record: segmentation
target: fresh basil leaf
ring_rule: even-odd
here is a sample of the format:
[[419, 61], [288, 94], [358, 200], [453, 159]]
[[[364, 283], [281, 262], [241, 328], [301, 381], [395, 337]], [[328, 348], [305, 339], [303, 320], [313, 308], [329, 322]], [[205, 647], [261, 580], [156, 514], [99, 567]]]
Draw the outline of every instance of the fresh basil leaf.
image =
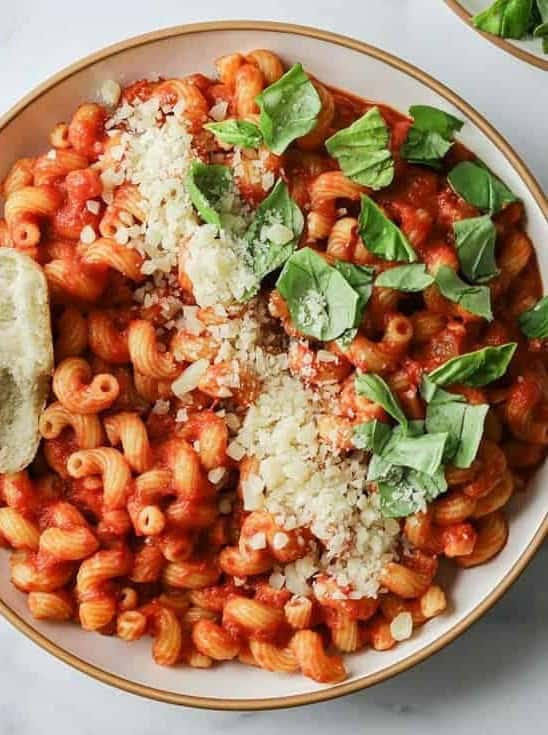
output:
[[534, 306], [520, 314], [518, 318], [518, 323], [523, 334], [529, 338], [533, 338], [544, 339], [548, 338], [548, 296], [545, 296], [537, 302]]
[[210, 131], [223, 143], [244, 148], [257, 148], [262, 144], [263, 138], [260, 129], [253, 123], [242, 120], [231, 119], [223, 121], [205, 124], [204, 128]]
[[380, 455], [384, 461], [390, 464], [410, 468], [432, 476], [441, 466], [448, 437], [446, 432], [441, 433], [429, 433], [418, 436], [399, 436], [394, 433], [384, 447]]
[[290, 195], [286, 185], [280, 178], [268, 196], [264, 199], [256, 210], [252, 221], [244, 237], [249, 245], [249, 252], [253, 270], [259, 281], [269, 273], [281, 267], [295, 250], [304, 226], [304, 219], [301, 211]]
[[460, 131], [464, 125], [463, 121], [448, 113], [435, 107], [423, 105], [415, 105], [410, 107], [409, 112], [414, 121], [413, 126], [422, 131], [428, 132], [432, 131], [437, 133], [447, 140], [452, 140], [456, 132]]
[[325, 145], [329, 154], [337, 160], [342, 171], [349, 178], [363, 185], [376, 190], [388, 186], [394, 179], [394, 162], [388, 146], [390, 135], [388, 127], [378, 108], [374, 107], [348, 127], [339, 131], [325, 141]]
[[405, 470], [397, 483], [386, 481], [378, 481], [378, 486], [381, 502], [381, 512], [384, 517], [405, 517], [424, 509], [425, 504], [446, 491], [448, 487], [442, 466], [431, 476], [412, 469]]
[[355, 379], [355, 388], [357, 393], [382, 406], [386, 412], [400, 424], [405, 432], [408, 430], [408, 420], [403, 411], [398, 401], [381, 376], [371, 373], [357, 375]]
[[548, 23], [548, 0], [535, 0], [534, 4], [541, 22], [544, 23]]
[[500, 272], [496, 265], [495, 254], [496, 228], [489, 216], [483, 216], [456, 221], [453, 225], [456, 246], [458, 253], [461, 269], [465, 276], [473, 283], [483, 283], [493, 278]]
[[463, 161], [455, 166], [448, 175], [447, 179], [453, 190], [469, 203], [481, 211], [493, 214], [498, 212], [511, 202], [517, 201], [517, 197], [507, 188], [505, 184], [487, 169], [484, 165], [467, 161]]
[[310, 248], [302, 248], [291, 256], [286, 262], [277, 282], [276, 287], [286, 302], [294, 324], [299, 331], [322, 341], [327, 341], [335, 339], [351, 328], [355, 326], [360, 317], [359, 311], [362, 300], [360, 296], [337, 269], [329, 265], [320, 255]]
[[534, 12], [531, 14], [532, 30], [534, 37], [543, 37], [544, 42], [546, 42], [548, 35], [548, 0], [534, 0], [533, 7]]
[[361, 210], [359, 218], [359, 225], [360, 235], [369, 251], [388, 261], [402, 261], [413, 262], [417, 260], [417, 255], [404, 234], [383, 212], [373, 200], [363, 194], [361, 201]]
[[208, 165], [194, 160], [184, 182], [192, 203], [203, 221], [221, 227], [221, 221], [220, 212], [223, 208], [223, 198], [227, 196], [232, 186], [233, 179], [229, 168], [222, 165]]
[[456, 400], [450, 401], [433, 403], [428, 406], [426, 416], [426, 426], [428, 432], [444, 432], [448, 434], [448, 438], [444, 458], [445, 462], [451, 461], [458, 468], [469, 468], [476, 457], [483, 434], [485, 418], [490, 407], [485, 404], [473, 405]]
[[[535, 12], [533, 16], [534, 27], [533, 28], [533, 35], [536, 37], [542, 37], [545, 47], [548, 39], [548, 0], [535, 0], [534, 5]], [[545, 53], [548, 51], [544, 48]]]
[[314, 86], [304, 71], [301, 64], [296, 64], [273, 84], [269, 86], [255, 99], [260, 111], [259, 126], [265, 142], [269, 149], [278, 155], [282, 154], [290, 144], [294, 140], [309, 133], [316, 125], [318, 115], [321, 109], [321, 100]]
[[482, 387], [498, 379], [504, 375], [517, 348], [517, 343], [514, 342], [495, 347], [490, 346], [453, 358], [428, 374], [429, 379], [438, 385], [445, 386], [459, 383], [473, 387]]
[[482, 31], [506, 38], [519, 39], [523, 38], [527, 31], [529, 23], [529, 19], [532, 8], [532, 0], [495, 0], [495, 2], [485, 10], [474, 16], [472, 20], [475, 26]]
[[477, 285], [470, 285], [461, 280], [457, 274], [448, 266], [441, 266], [436, 273], [435, 278], [436, 283], [442, 295], [451, 301], [460, 305], [469, 312], [482, 317], [489, 321], [493, 319], [490, 300], [490, 291], [487, 286]]
[[461, 394], [454, 394], [444, 390], [430, 378], [429, 374], [423, 374], [420, 387], [420, 392], [423, 399], [427, 403], [436, 404], [440, 405], [449, 402], [465, 402], [466, 400]]
[[333, 266], [342, 274], [345, 279], [360, 296], [360, 319], [372, 293], [374, 275], [375, 271], [373, 267], [356, 265], [348, 262], [339, 260], [334, 262]]
[[392, 433], [392, 427], [375, 419], [371, 421], [365, 422], [354, 427], [353, 438], [353, 442], [356, 448], [368, 451], [372, 451], [376, 454], [381, 454]]
[[420, 292], [434, 283], [434, 279], [426, 270], [426, 266], [423, 264], [414, 264], [394, 267], [387, 270], [380, 274], [375, 281], [375, 286], [390, 288], [405, 292]]
[[407, 138], [401, 149], [402, 156], [411, 163], [427, 165], [436, 169], [440, 169], [443, 158], [452, 146], [454, 134], [462, 128], [463, 122], [457, 118], [441, 110], [428, 106], [419, 105], [411, 107], [409, 111], [415, 121], [409, 130]]
[[436, 170], [442, 170], [442, 161], [445, 156], [452, 146], [452, 141], [448, 141], [436, 132], [428, 132], [420, 130], [414, 126], [409, 129], [407, 137], [401, 149], [401, 154], [403, 158], [413, 164], [419, 164], [426, 165]]
[[380, 498], [380, 506], [381, 514], [386, 518], [399, 518], [406, 517], [420, 510], [422, 504], [420, 495], [414, 491], [414, 488], [408, 483], [401, 480], [399, 484], [394, 484], [384, 481], [378, 481], [377, 485]]

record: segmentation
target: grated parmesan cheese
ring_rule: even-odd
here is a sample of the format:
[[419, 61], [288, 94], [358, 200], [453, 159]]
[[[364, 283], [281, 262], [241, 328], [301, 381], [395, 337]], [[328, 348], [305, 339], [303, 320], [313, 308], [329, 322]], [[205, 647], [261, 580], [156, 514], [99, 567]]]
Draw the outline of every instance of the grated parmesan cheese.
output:
[[221, 100], [209, 109], [209, 115], [214, 121], [218, 122], [223, 121], [226, 117], [227, 112], [228, 108], [228, 101]]
[[96, 234], [94, 230], [90, 225], [85, 225], [82, 229], [80, 233], [80, 241], [84, 244], [89, 244], [93, 243], [96, 239]]
[[325, 573], [332, 577], [340, 589], [350, 590], [349, 594], [356, 597], [377, 595], [379, 587], [379, 575], [385, 563], [394, 557], [400, 525], [382, 517], [378, 495], [366, 493], [366, 464], [364, 455], [359, 451], [347, 456], [338, 455], [319, 440], [316, 418], [321, 411], [321, 396], [305, 386], [285, 368], [271, 361], [267, 370], [260, 373], [263, 378], [263, 391], [249, 409], [233, 444], [242, 447], [247, 455], [256, 457], [259, 462], [258, 474], [249, 476], [243, 484], [244, 510], [264, 508], [275, 516], [277, 523], [287, 530], [307, 526], [322, 545], [310, 549], [306, 556], [283, 569], [287, 588], [296, 594], [308, 594], [315, 574]]
[[411, 613], [407, 612], [401, 612], [392, 619], [390, 626], [390, 632], [395, 641], [401, 641], [409, 639], [411, 637], [413, 629], [413, 619]]
[[242, 300], [247, 293], [257, 290], [259, 283], [255, 274], [246, 262], [247, 248], [246, 243], [224, 230], [219, 231], [215, 225], [206, 224], [196, 228], [195, 232], [186, 245], [184, 260], [184, 268], [193, 285], [193, 294], [199, 306], [206, 307], [217, 304], [228, 305]]
[[101, 85], [100, 92], [100, 97], [103, 103], [104, 104], [109, 107], [113, 107], [118, 104], [122, 91], [120, 86], [115, 80], [107, 80]]
[[226, 471], [224, 467], [219, 467], [213, 469], [208, 472], [208, 479], [212, 484], [216, 484], [222, 480], [225, 475]]
[[195, 389], [198, 385], [201, 379], [209, 367], [209, 361], [205, 359], [200, 359], [193, 363], [181, 373], [181, 375], [172, 383], [171, 388], [174, 394], [175, 395], [180, 398]]

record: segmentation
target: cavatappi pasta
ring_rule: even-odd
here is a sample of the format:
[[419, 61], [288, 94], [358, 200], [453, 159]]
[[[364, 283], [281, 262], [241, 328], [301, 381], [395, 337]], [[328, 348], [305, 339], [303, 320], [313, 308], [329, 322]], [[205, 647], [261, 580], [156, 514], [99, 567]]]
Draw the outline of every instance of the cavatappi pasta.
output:
[[84, 629], [133, 641], [149, 634], [156, 663], [206, 668], [231, 659], [280, 673], [300, 672], [321, 683], [339, 682], [348, 675], [342, 655], [368, 648], [387, 650], [447, 608], [446, 594], [435, 581], [439, 560], [447, 557], [463, 568], [487, 562], [503, 548], [509, 531], [503, 508], [543, 459], [548, 441], [548, 389], [543, 334], [520, 331], [524, 313], [531, 313], [543, 293], [533, 248], [524, 230], [523, 204], [454, 137], [462, 122], [434, 108], [412, 107], [409, 116], [329, 87], [266, 50], [226, 55], [216, 62], [216, 75], [103, 84], [101, 103], [82, 103], [70, 121], [56, 124], [44, 155], [17, 160], [4, 177], [0, 246], [24, 251], [40, 264], [48, 281], [56, 363], [49, 402], [40, 419], [41, 447], [28, 469], [0, 477], [0, 542], [11, 550], [11, 577], [37, 619], [78, 622]]

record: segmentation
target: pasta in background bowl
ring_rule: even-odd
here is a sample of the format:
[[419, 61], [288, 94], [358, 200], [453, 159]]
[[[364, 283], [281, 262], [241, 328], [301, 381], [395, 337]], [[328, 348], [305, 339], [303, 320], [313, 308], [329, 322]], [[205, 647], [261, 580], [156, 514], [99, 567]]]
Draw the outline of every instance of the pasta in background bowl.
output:
[[[368, 686], [412, 665], [454, 638], [503, 593], [538, 547], [546, 530], [546, 497], [541, 466], [524, 493], [516, 493], [508, 507], [510, 535], [499, 509], [513, 492], [511, 477], [464, 494], [471, 506], [448, 527], [441, 516], [453, 512], [439, 484], [443, 466], [467, 473], [477, 456], [502, 476], [505, 462], [498, 449], [469, 428], [485, 421], [483, 386], [503, 376], [514, 353], [513, 334], [495, 326], [486, 340], [473, 325], [491, 318], [488, 281], [501, 277], [493, 260], [494, 223], [518, 242], [504, 262], [512, 274], [530, 259], [529, 245], [517, 226], [523, 201], [528, 235], [538, 246], [546, 235], [546, 204], [534, 180], [504, 141], [468, 106], [421, 72], [375, 49], [319, 31], [267, 24], [235, 22], [174, 29], [115, 46], [60, 74], [7, 115], [1, 131], [3, 177], [17, 158], [40, 157], [8, 174], [7, 238], [43, 261], [55, 308], [57, 360], [51, 403], [40, 420], [46, 463], [67, 479], [73, 511], [58, 507], [59, 518], [44, 517], [42, 531], [9, 507], [0, 520], [3, 535], [19, 548], [10, 571], [29, 599], [11, 586], [8, 553], [0, 554], [0, 609], [13, 623], [54, 654], [102, 680], [128, 690], [167, 701], [216, 708], [274, 707], [316, 701]], [[315, 482], [341, 489], [350, 515], [356, 502], [363, 564], [342, 545], [312, 508], [313, 537], [299, 531], [307, 504], [291, 525], [288, 495], [280, 491], [265, 514], [257, 498], [281, 470], [274, 460], [291, 427], [260, 443], [264, 415], [296, 415], [318, 419], [317, 388], [343, 382], [352, 411], [320, 410], [329, 446], [358, 426], [360, 448], [376, 455], [378, 495], [350, 494], [362, 461], [324, 450]], [[420, 396], [409, 365], [398, 373], [414, 333], [437, 331], [440, 313], [455, 326], [450, 338], [419, 359], [429, 378]], [[416, 203], [444, 185], [449, 178], [439, 235], [454, 228], [465, 282], [454, 274], [455, 251], [445, 244], [421, 249], [434, 223]], [[12, 213], [25, 210], [23, 183], [48, 195], [32, 213], [48, 220], [57, 235], [42, 245], [33, 220]], [[373, 320], [364, 333], [378, 334], [395, 305], [378, 299], [404, 290], [406, 307], [387, 322], [384, 348], [355, 334], [364, 314]], [[411, 468], [440, 493], [435, 522], [442, 536], [432, 536]], [[241, 370], [236, 381], [226, 367], [239, 351], [260, 361], [269, 390]], [[316, 434], [292, 442], [292, 479], [301, 481]], [[416, 192], [406, 201], [390, 195], [409, 163]], [[473, 567], [457, 574], [444, 564], [434, 581], [435, 556], [442, 551]], [[527, 309], [542, 295], [534, 266], [523, 290]], [[478, 356], [463, 362], [459, 340], [458, 331], [471, 333]], [[191, 501], [193, 538], [168, 530], [185, 528], [193, 480], [204, 475]], [[447, 410], [461, 427], [449, 461]], [[240, 500], [222, 480], [240, 463]], [[404, 533], [416, 552], [396, 548], [400, 518], [409, 516]], [[169, 414], [181, 431], [181, 444], [164, 442]], [[60, 560], [57, 566], [34, 567], [37, 547]], [[119, 636], [84, 633], [72, 624], [34, 618], [72, 618], [76, 611], [83, 628]], [[466, 255], [470, 236], [486, 245], [480, 262]], [[325, 646], [327, 630], [338, 651], [356, 651], [345, 661]], [[313, 576], [321, 618], [306, 599]], [[77, 240], [85, 268], [75, 270], [70, 261]], [[44, 508], [56, 491], [37, 480]], [[445, 392], [457, 379], [472, 386], [459, 395]], [[429, 318], [412, 301], [425, 290]], [[223, 573], [231, 579], [229, 587], [208, 593]], [[240, 541], [234, 536], [223, 515], [243, 526]], [[490, 402], [506, 402], [505, 383], [490, 396]], [[212, 661], [239, 657], [257, 668]], [[60, 535], [69, 528], [74, 546], [60, 547]], [[28, 574], [54, 574], [59, 575], [33, 585]], [[264, 327], [278, 337], [262, 343], [256, 333]], [[126, 402], [120, 414], [108, 411], [120, 394]], [[314, 535], [331, 554], [326, 560], [314, 548]], [[104, 293], [116, 315], [94, 304]], [[541, 274], [548, 269], [545, 252], [536, 250]], [[62, 586], [71, 585], [77, 561], [76, 599]], [[74, 439], [55, 442], [68, 424]], [[267, 302], [255, 295], [266, 277]], [[145, 631], [154, 634], [154, 665]], [[146, 83], [154, 69], [167, 81]], [[218, 81], [207, 81], [219, 56]], [[134, 368], [133, 385], [124, 378], [129, 362]], [[224, 164], [237, 180], [235, 197]], [[217, 488], [220, 501], [213, 508], [210, 490]], [[251, 454], [261, 458], [261, 471], [251, 465]], [[318, 683], [288, 673], [299, 669]], [[255, 305], [232, 313], [235, 302]], [[183, 197], [173, 182], [185, 178]], [[198, 386], [197, 405], [186, 400]], [[370, 603], [382, 586], [381, 605]], [[239, 122], [226, 124], [228, 108]], [[186, 206], [188, 223], [176, 217]], [[112, 102], [107, 113], [95, 102]], [[26, 493], [15, 478], [14, 493]], [[131, 548], [118, 541], [130, 534]], [[489, 168], [478, 166], [468, 149]], [[50, 186], [61, 177], [65, 188]]]

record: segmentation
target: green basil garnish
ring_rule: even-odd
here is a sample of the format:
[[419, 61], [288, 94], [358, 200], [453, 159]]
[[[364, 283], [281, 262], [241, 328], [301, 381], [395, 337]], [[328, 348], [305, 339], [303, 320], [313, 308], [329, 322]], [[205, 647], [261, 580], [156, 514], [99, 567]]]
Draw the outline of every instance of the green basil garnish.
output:
[[360, 235], [368, 250], [385, 260], [413, 262], [417, 260], [417, 255], [404, 234], [383, 212], [373, 200], [363, 194], [361, 201], [361, 210], [359, 218], [359, 227]]
[[525, 35], [529, 27], [530, 17], [532, 9], [532, 0], [495, 0], [495, 2], [485, 10], [474, 16], [472, 20], [475, 26], [482, 31], [505, 38], [520, 39]]
[[496, 228], [489, 216], [483, 216], [456, 221], [453, 226], [456, 246], [462, 272], [472, 283], [483, 283], [498, 275], [500, 271], [497, 267], [495, 257]]
[[517, 347], [517, 343], [514, 342], [495, 347], [490, 346], [453, 358], [428, 374], [429, 380], [438, 385], [445, 386], [459, 383], [473, 387], [482, 387], [500, 378], [505, 374]]
[[422, 510], [426, 502], [430, 502], [446, 491], [448, 487], [445, 478], [443, 468], [440, 467], [435, 474], [430, 476], [412, 469], [400, 468], [391, 468], [388, 473], [388, 481], [382, 480], [377, 481], [381, 504], [381, 512], [384, 517], [393, 518], [405, 517]]
[[203, 127], [213, 133], [220, 141], [229, 145], [237, 146], [243, 148], [257, 148], [262, 144], [263, 138], [261, 131], [256, 125], [250, 122], [241, 120], [232, 119], [219, 122], [207, 123]]
[[544, 339], [548, 338], [548, 295], [538, 301], [534, 306], [520, 314], [518, 318], [518, 323], [523, 334], [529, 338], [533, 338]]
[[230, 192], [233, 180], [231, 171], [228, 167], [221, 165], [208, 165], [194, 160], [185, 180], [185, 185], [192, 203], [203, 221], [221, 227], [221, 221], [220, 213], [225, 208], [223, 200]]
[[[427, 432], [445, 432], [448, 436], [444, 461], [449, 462], [460, 468], [466, 468], [470, 467], [476, 456], [483, 433], [485, 419], [489, 408], [487, 404], [472, 405], [460, 400], [448, 400], [441, 402], [434, 402], [427, 406], [426, 421]], [[463, 398], [460, 396], [453, 396], [453, 398]]]
[[394, 432], [381, 452], [382, 459], [390, 464], [410, 468], [428, 475], [432, 475], [441, 467], [448, 435], [447, 433], [426, 433], [419, 436], [401, 436], [398, 432]]
[[360, 323], [362, 314], [360, 309], [363, 302], [361, 296], [348, 282], [340, 271], [329, 265], [316, 251], [305, 247], [293, 254], [286, 262], [277, 282], [276, 287], [286, 302], [295, 326], [300, 332], [323, 341], [333, 340]]
[[446, 391], [443, 389], [436, 383], [430, 379], [429, 374], [422, 374], [420, 392], [422, 397], [426, 403], [439, 404], [450, 402], [466, 402], [464, 396]]
[[343, 275], [345, 279], [359, 295], [361, 300], [360, 305], [360, 309], [362, 312], [368, 302], [372, 292], [374, 275], [374, 267], [357, 265], [344, 261], [340, 260], [334, 262], [333, 266]]
[[536, 37], [542, 38], [543, 42], [543, 49], [544, 53], [548, 53], [548, 0], [537, 0], [534, 4], [534, 12], [532, 15], [532, 19], [533, 35]]
[[436, 284], [444, 297], [453, 302], [458, 304], [471, 313], [482, 317], [489, 321], [493, 319], [490, 301], [490, 291], [487, 286], [475, 285], [470, 285], [466, 283], [448, 266], [441, 266], [437, 271], [435, 277]]
[[380, 455], [385, 446], [392, 434], [392, 427], [385, 423], [375, 420], [365, 422], [354, 427], [353, 442], [356, 448], [373, 452]]
[[304, 72], [301, 64], [296, 64], [274, 83], [266, 88], [256, 99], [260, 112], [259, 126], [265, 142], [269, 149], [278, 155], [282, 154], [290, 144], [294, 140], [309, 133], [316, 125], [318, 115], [321, 109], [321, 99], [309, 78]]
[[259, 281], [263, 279], [267, 274], [281, 267], [295, 250], [304, 226], [304, 220], [301, 210], [291, 197], [285, 183], [280, 179], [269, 194], [261, 203], [255, 212], [253, 219], [243, 238], [249, 243], [249, 251], [252, 267]]
[[408, 420], [403, 411], [398, 401], [381, 376], [371, 373], [357, 375], [355, 379], [355, 387], [357, 393], [382, 406], [386, 412], [400, 424], [405, 432], [408, 430]]
[[388, 127], [378, 108], [374, 107], [347, 128], [339, 131], [325, 141], [325, 145], [329, 154], [337, 160], [341, 169], [346, 176], [362, 185], [376, 190], [388, 186], [394, 178], [394, 162], [388, 146], [390, 135]]
[[407, 138], [402, 147], [401, 152], [402, 156], [411, 163], [427, 165], [436, 169], [441, 169], [442, 160], [453, 144], [454, 134], [462, 128], [463, 122], [457, 118], [441, 110], [429, 106], [417, 105], [410, 108], [409, 112], [415, 121], [409, 130]]
[[354, 431], [354, 444], [359, 448], [372, 452], [367, 473], [367, 481], [377, 483], [381, 501], [381, 512], [386, 517], [400, 517], [408, 515], [424, 508], [425, 504], [447, 490], [447, 486], [442, 465], [449, 436], [447, 432], [425, 433], [426, 425], [424, 421], [409, 421], [407, 428], [401, 425], [392, 429], [379, 421], [372, 421], [357, 426]]
[[482, 164], [464, 161], [455, 166], [448, 175], [447, 179], [453, 190], [467, 202], [483, 212], [494, 214], [498, 212], [511, 202], [517, 201], [517, 197], [493, 174]]
[[375, 286], [389, 288], [409, 293], [422, 291], [434, 283], [434, 279], [426, 270], [426, 266], [423, 264], [415, 264], [399, 266], [386, 270], [378, 276], [375, 282]]

